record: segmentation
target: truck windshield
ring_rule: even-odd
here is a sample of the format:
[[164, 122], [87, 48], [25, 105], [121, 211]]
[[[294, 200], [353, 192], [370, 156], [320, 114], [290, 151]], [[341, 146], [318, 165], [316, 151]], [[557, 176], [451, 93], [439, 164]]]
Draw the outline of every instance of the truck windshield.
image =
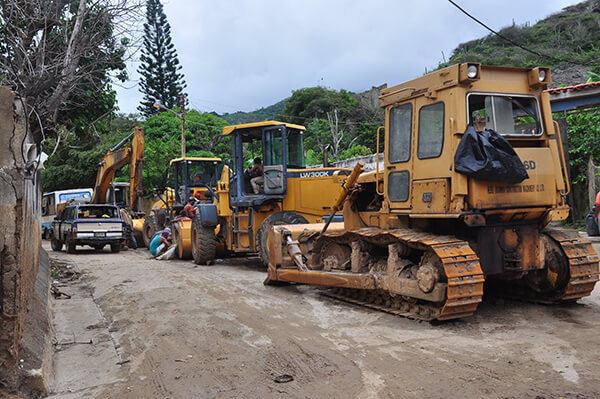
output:
[[80, 218], [117, 218], [117, 208], [112, 206], [79, 206], [77, 217]]
[[474, 126], [476, 130], [490, 129], [506, 136], [538, 136], [542, 134], [542, 126], [539, 113], [539, 107], [536, 97], [498, 94], [487, 94], [471, 93], [467, 96], [468, 108], [468, 123]]

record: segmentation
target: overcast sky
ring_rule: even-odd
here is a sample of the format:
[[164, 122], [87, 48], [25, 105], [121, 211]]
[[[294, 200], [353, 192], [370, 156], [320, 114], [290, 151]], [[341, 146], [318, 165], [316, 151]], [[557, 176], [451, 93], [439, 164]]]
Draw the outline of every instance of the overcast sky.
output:
[[[487, 31], [463, 14], [446, 0], [399, 1], [395, 0], [239, 0], [225, 1], [187, 0], [163, 0], [165, 13], [171, 26], [172, 39], [177, 51], [186, 83], [191, 108], [204, 112], [215, 111], [219, 113], [250, 111], [273, 104], [291, 95], [292, 90], [320, 85], [332, 89], [360, 92], [385, 83], [392, 85], [414, 78], [437, 66], [444, 54], [447, 59], [458, 44], [487, 35]], [[560, 0], [506, 0], [500, 1], [456, 0], [454, 1], [495, 30], [513, 24], [533, 23], [580, 1]], [[134, 113], [142, 98], [138, 85], [137, 62], [129, 64], [130, 82], [117, 89], [120, 112]]]

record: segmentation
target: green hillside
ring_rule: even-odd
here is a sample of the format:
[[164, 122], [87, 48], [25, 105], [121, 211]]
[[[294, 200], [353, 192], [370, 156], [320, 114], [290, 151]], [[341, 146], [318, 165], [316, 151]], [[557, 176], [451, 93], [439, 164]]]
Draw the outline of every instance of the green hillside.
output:
[[282, 100], [270, 106], [261, 108], [257, 110], [250, 112], [244, 112], [240, 111], [233, 113], [229, 113], [222, 115], [217, 115], [219, 116], [230, 124], [247, 123], [257, 122], [262, 121], [268, 119], [273, 119], [275, 115], [279, 113], [283, 110], [284, 106], [285, 100]]
[[[521, 26], [513, 24], [498, 31], [501, 35], [532, 51], [528, 52], [491, 33], [487, 36], [458, 45], [447, 62], [438, 67], [464, 62], [480, 62], [484, 64], [521, 67], [529, 67], [542, 65], [553, 67], [553, 81], [557, 84], [565, 84], [580, 83], [586, 79], [585, 71], [600, 72], [600, 0], [589, 0], [566, 8], [532, 25], [526, 24]], [[572, 82], [576, 77], [561, 76], [561, 72], [574, 68], [579, 71], [578, 75], [582, 75], [579, 82]]]

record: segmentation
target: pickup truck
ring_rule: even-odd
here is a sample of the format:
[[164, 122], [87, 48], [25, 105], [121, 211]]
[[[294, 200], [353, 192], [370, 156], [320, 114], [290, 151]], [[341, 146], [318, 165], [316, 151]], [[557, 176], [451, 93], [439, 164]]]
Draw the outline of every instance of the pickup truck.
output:
[[88, 245], [101, 252], [105, 245], [110, 245], [111, 252], [115, 253], [120, 251], [121, 246], [125, 238], [125, 223], [121, 218], [118, 206], [102, 204], [73, 204], [65, 207], [62, 212], [52, 223], [52, 231], [51, 246], [54, 251], [60, 251], [65, 243], [67, 253], [74, 253], [77, 245]]

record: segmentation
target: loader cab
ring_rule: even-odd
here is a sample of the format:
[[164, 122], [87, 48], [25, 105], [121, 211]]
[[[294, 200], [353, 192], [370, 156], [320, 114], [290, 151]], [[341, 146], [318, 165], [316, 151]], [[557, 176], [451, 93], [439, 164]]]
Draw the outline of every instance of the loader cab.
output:
[[[237, 207], [246, 207], [259, 206], [274, 201], [282, 201], [287, 191], [287, 168], [301, 169], [306, 167], [303, 144], [303, 134], [305, 129], [303, 126], [274, 121], [264, 121], [256, 123], [243, 124], [225, 127], [222, 134], [231, 136], [232, 161], [230, 180], [230, 205]], [[256, 159], [260, 159], [263, 171], [261, 176], [257, 168], [253, 168]], [[252, 183], [257, 187], [258, 194], [254, 191]]]
[[224, 165], [223, 161], [219, 158], [204, 158], [186, 157], [171, 160], [169, 174], [169, 185], [175, 189], [175, 204], [180, 206], [184, 205], [188, 198], [198, 192], [204, 193], [208, 187], [212, 188], [216, 187], [219, 178], [223, 169]]

